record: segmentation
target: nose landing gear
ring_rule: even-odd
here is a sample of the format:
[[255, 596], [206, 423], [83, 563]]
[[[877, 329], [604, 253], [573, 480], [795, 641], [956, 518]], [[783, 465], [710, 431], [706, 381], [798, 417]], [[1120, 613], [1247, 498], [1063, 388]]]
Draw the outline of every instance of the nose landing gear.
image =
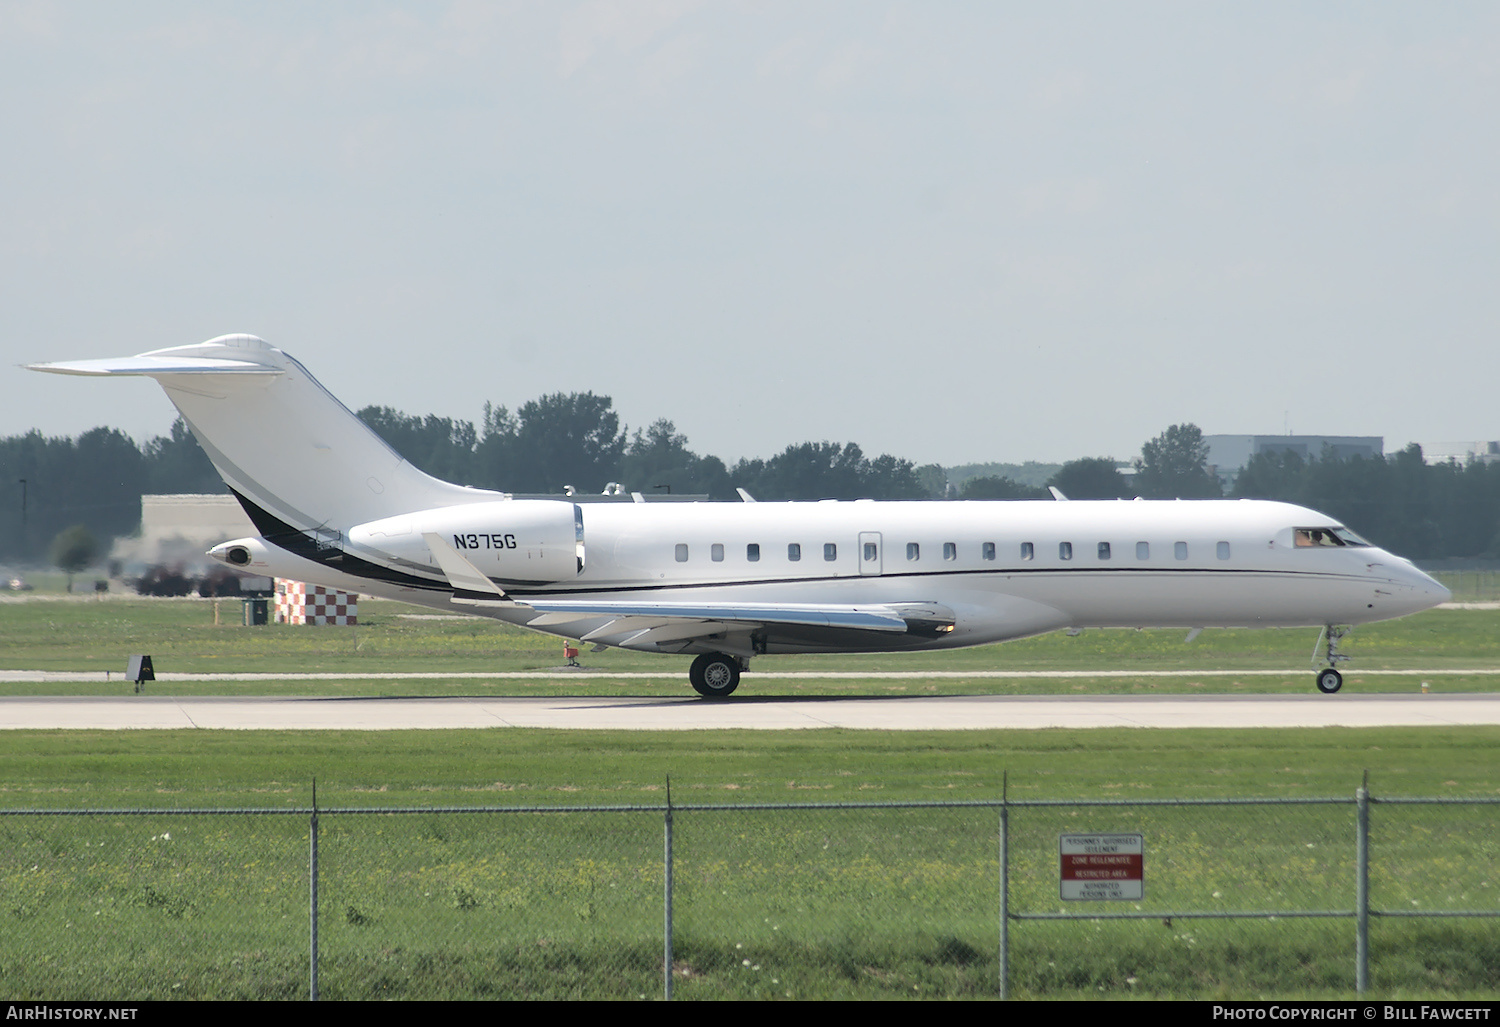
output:
[[[1314, 649], [1313, 662], [1315, 666], [1320, 662], [1327, 663], [1327, 667], [1317, 672], [1315, 676], [1315, 684], [1319, 691], [1325, 694], [1333, 694], [1339, 691], [1343, 684], [1343, 677], [1336, 665], [1350, 660], [1350, 656], [1339, 651], [1339, 642], [1348, 635], [1353, 628], [1346, 626], [1327, 625], [1321, 634]], [[1324, 651], [1323, 658], [1319, 658], [1320, 649]]]

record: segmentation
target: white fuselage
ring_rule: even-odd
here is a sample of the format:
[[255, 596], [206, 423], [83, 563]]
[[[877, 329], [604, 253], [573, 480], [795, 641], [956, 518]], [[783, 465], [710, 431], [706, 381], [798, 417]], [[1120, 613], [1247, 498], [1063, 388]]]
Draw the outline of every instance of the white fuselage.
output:
[[[992, 641], [1068, 626], [1282, 626], [1373, 621], [1425, 609], [1442, 588], [1408, 562], [1374, 547], [1296, 548], [1293, 529], [1333, 524], [1327, 517], [1297, 507], [1269, 502], [855, 502], [798, 504], [720, 504], [683, 507], [584, 506], [589, 563], [572, 589], [668, 588], [681, 600], [734, 589], [749, 601], [794, 593], [805, 602], [941, 601], [961, 614], [949, 645]], [[759, 560], [747, 559], [749, 545], [759, 545]], [[687, 545], [687, 561], [677, 561], [678, 545]], [[800, 547], [800, 560], [788, 557], [793, 545]]]
[[[701, 504], [581, 503], [583, 571], [552, 583], [518, 585], [490, 575], [517, 602], [562, 598], [645, 601], [807, 604], [939, 604], [953, 611], [953, 631], [931, 638], [818, 638], [814, 632], [772, 641], [763, 652], [946, 648], [995, 642], [1071, 627], [1251, 627], [1355, 624], [1397, 617], [1427, 608], [1447, 597], [1446, 590], [1407, 561], [1373, 546], [1298, 547], [1295, 529], [1333, 527], [1327, 516], [1285, 503], [1242, 501], [705, 503]], [[336, 573], [309, 561], [264, 570], [441, 608], [451, 608], [450, 588], [415, 532], [407, 543], [355, 549], [362, 558], [431, 579], [431, 589]], [[447, 508], [447, 528], [481, 537], [505, 534], [507, 502]], [[579, 638], [608, 617], [550, 627], [527, 608], [498, 604], [466, 610]], [[484, 571], [486, 549], [465, 553]], [[515, 501], [518, 513], [536, 501]]]

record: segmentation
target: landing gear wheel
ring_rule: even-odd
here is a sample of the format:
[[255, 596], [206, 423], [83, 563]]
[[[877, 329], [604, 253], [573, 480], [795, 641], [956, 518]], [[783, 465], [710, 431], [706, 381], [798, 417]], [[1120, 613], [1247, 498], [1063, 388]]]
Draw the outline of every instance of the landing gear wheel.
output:
[[1316, 676], [1316, 685], [1320, 692], [1327, 694], [1337, 693], [1342, 688], [1343, 680], [1341, 673], [1337, 669], [1329, 668], [1319, 672]]
[[689, 672], [690, 681], [694, 689], [702, 696], [713, 698], [727, 697], [734, 692], [740, 681], [740, 662], [734, 657], [718, 653], [701, 655], [694, 660]]

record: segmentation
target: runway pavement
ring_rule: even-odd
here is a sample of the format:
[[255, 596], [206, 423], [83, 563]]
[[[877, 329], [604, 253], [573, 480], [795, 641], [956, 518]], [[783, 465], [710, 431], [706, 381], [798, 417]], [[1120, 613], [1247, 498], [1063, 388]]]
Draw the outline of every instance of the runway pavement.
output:
[[1131, 727], [1259, 728], [1500, 725], [1500, 694], [1353, 694], [1334, 695], [1184, 696], [972, 696], [865, 698], [743, 697], [717, 701], [694, 698], [443, 698], [21, 697], [0, 698], [0, 729], [69, 729], [385, 730], [524, 727], [644, 730], [784, 729], [947, 730]]

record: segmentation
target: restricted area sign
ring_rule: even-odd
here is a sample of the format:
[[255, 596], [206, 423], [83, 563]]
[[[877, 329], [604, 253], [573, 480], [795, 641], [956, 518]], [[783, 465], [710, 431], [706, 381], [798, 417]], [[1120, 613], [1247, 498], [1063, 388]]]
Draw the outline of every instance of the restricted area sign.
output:
[[1060, 895], [1063, 900], [1138, 900], [1143, 898], [1144, 847], [1142, 834], [1064, 834], [1059, 836], [1060, 866]]

